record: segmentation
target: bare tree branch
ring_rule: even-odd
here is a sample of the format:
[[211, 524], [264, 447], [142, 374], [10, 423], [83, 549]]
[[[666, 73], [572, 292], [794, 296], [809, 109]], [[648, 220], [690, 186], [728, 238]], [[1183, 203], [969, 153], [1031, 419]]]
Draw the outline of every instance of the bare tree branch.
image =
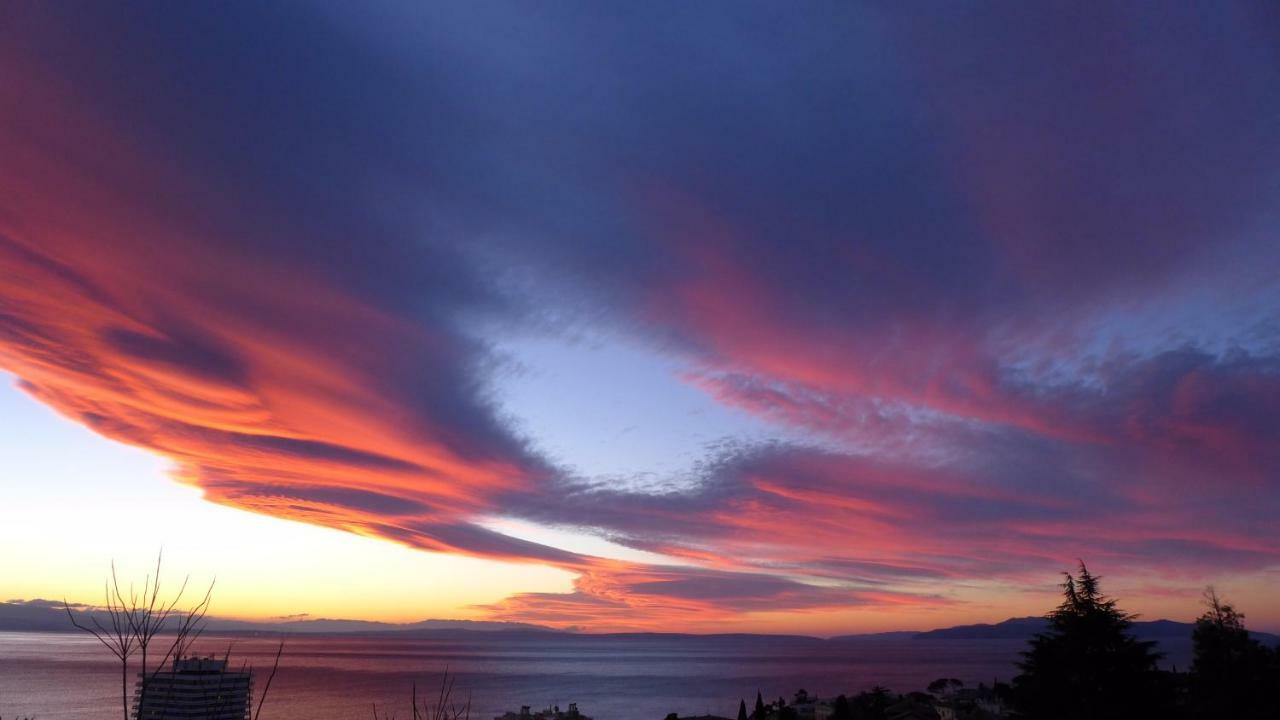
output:
[[280, 660], [285, 644], [284, 638], [281, 638], [275, 656], [272, 669], [268, 677], [262, 692], [259, 697], [257, 707], [252, 720], [259, 720], [263, 704], [269, 691], [272, 682], [278, 669]]
[[91, 608], [88, 613], [89, 624], [83, 624], [77, 620], [64, 597], [63, 604], [68, 617], [74, 627], [93, 636], [109, 650], [120, 661], [121, 671], [121, 699], [123, 720], [129, 720], [128, 682], [129, 660], [137, 650], [136, 637], [132, 630], [133, 622], [120, 591], [116, 570], [113, 561], [110, 580], [104, 582], [104, 595], [105, 609], [110, 627], [105, 627]]
[[[104, 583], [105, 625], [94, 610], [87, 613], [87, 623], [77, 619], [64, 598], [64, 608], [73, 626], [99, 640], [120, 661], [122, 720], [129, 720], [129, 670], [131, 658], [140, 655], [140, 679], [137, 701], [141, 709], [149, 686], [171, 659], [176, 659], [203, 632], [203, 623], [210, 604], [214, 585], [212, 581], [200, 602], [184, 613], [178, 610], [190, 578], [185, 579], [174, 596], [167, 600], [162, 598], [162, 563], [163, 551], [157, 554], [155, 573], [146, 575], [140, 593], [132, 582], [127, 595], [122, 591], [114, 561], [112, 561], [110, 578]], [[152, 643], [159, 634], [170, 631], [171, 625], [175, 636], [157, 666], [152, 670], [150, 660]]]

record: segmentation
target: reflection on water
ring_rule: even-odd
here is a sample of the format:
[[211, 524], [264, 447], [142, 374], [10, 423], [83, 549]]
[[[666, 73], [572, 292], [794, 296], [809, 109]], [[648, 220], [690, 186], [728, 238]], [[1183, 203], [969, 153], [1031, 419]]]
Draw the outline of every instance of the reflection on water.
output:
[[[508, 709], [573, 702], [597, 720], [661, 720], [667, 713], [735, 715], [739, 698], [754, 699], [757, 688], [768, 698], [791, 695], [801, 687], [823, 696], [859, 691], [878, 683], [900, 691], [920, 689], [937, 676], [957, 677], [968, 683], [1010, 678], [1022, 641], [873, 639], [835, 643], [803, 638], [642, 636], [624, 637], [493, 635], [470, 633], [460, 638], [290, 636], [262, 720], [329, 720], [370, 717], [373, 704], [407, 718], [411, 684], [417, 679], [420, 691], [437, 688], [444, 669], [457, 677], [456, 692], [471, 692], [474, 719], [488, 720]], [[120, 716], [118, 666], [94, 639], [70, 634], [0, 633], [0, 716], [33, 715], [40, 720], [97, 720]], [[233, 661], [269, 669], [275, 646], [275, 638], [222, 635], [203, 638], [198, 650], [221, 655], [230, 645]], [[1164, 648], [1180, 666], [1188, 648]]]

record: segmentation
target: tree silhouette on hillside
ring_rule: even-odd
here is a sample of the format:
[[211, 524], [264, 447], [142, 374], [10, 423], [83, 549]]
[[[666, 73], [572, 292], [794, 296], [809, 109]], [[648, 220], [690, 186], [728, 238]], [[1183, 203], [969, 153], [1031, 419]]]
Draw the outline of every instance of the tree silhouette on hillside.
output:
[[1280, 652], [1271, 651], [1249, 635], [1243, 623], [1244, 615], [1222, 600], [1211, 587], [1205, 594], [1206, 611], [1197, 619], [1193, 633], [1194, 657], [1191, 669], [1191, 709], [1195, 717], [1227, 717], [1248, 720], [1280, 717], [1280, 702], [1275, 693], [1280, 686]]
[[1081, 562], [1076, 576], [1064, 572], [1063, 602], [1047, 616], [1049, 627], [1047, 631], [1034, 637], [1019, 664], [1022, 674], [1014, 679], [1014, 700], [1020, 717], [1042, 720], [1073, 718], [1110, 719], [1157, 716], [1170, 700], [1170, 694], [1162, 685], [1163, 677], [1155, 665], [1161, 656], [1152, 649], [1155, 643], [1139, 641], [1129, 632], [1134, 615], [1121, 611], [1116, 601], [1101, 593], [1098, 578]]

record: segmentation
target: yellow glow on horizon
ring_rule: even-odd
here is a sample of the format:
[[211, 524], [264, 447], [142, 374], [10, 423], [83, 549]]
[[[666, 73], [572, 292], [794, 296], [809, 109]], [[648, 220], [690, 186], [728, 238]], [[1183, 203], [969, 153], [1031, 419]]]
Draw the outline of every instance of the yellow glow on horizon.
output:
[[411, 622], [432, 617], [479, 618], [484, 614], [472, 606], [494, 602], [514, 592], [568, 592], [573, 576], [563, 570], [531, 564], [509, 563], [415, 550], [386, 541], [252, 513], [202, 500], [200, 491], [169, 479], [165, 460], [100, 437], [52, 412], [5, 382], [0, 390], [0, 417], [5, 420], [6, 436], [0, 440], [7, 463], [0, 481], [4, 520], [0, 524], [0, 600], [46, 598], [99, 604], [113, 558], [122, 580], [141, 581], [152, 569], [157, 551], [163, 548], [166, 587], [176, 590], [184, 575], [191, 575], [190, 596], [217, 577], [212, 612], [217, 616], [260, 619], [305, 613], [311, 616]]

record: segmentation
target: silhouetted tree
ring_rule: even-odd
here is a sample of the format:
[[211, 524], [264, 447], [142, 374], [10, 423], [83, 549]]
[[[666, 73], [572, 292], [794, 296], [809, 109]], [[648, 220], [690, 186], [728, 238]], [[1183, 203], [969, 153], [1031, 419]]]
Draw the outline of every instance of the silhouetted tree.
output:
[[762, 699], [762, 695], [758, 689], [758, 691], [754, 711], [752, 717], [756, 720], [764, 720], [766, 716], [765, 706]]
[[[203, 598], [188, 611], [176, 611], [184, 595], [190, 578], [185, 578], [171, 601], [160, 600], [162, 565], [162, 551], [157, 557], [154, 579], [150, 574], [145, 577], [141, 595], [134, 595], [132, 585], [130, 591], [131, 619], [140, 657], [142, 682], [137, 699], [140, 707], [156, 674], [163, 670], [171, 660], [176, 660], [181, 656], [185, 648], [202, 634], [204, 621], [211, 599], [214, 585], [212, 581]], [[154, 670], [150, 669], [148, 654], [152, 642], [160, 631], [173, 634], [173, 639]]]
[[1275, 695], [1280, 679], [1272, 652], [1250, 636], [1244, 625], [1244, 615], [1218, 597], [1212, 587], [1205, 592], [1206, 611], [1197, 619], [1193, 633], [1194, 654], [1190, 682], [1192, 711], [1198, 716], [1216, 716], [1247, 719], [1280, 717], [1280, 704]]
[[416, 680], [412, 687], [412, 716], [413, 720], [468, 720], [471, 708], [471, 696], [469, 691], [463, 703], [454, 700], [453, 692], [456, 676], [450, 676], [447, 667], [442, 675], [440, 688], [434, 703], [430, 703], [429, 698], [423, 699], [420, 705], [417, 696]]
[[[139, 689], [134, 699], [138, 707], [142, 707], [149, 687], [173, 660], [177, 660], [202, 633], [214, 586], [211, 582], [203, 597], [184, 610], [178, 610], [189, 582], [185, 578], [174, 596], [167, 600], [161, 598], [162, 553], [157, 558], [155, 572], [146, 576], [140, 592], [132, 583], [127, 592], [122, 591], [113, 561], [110, 578], [105, 584], [105, 622], [99, 618], [100, 612], [91, 610], [78, 619], [64, 598], [64, 608], [73, 626], [92, 635], [108, 648], [121, 664], [122, 720], [130, 720], [129, 696], [132, 659], [138, 657]], [[252, 720], [259, 720], [264, 703], [278, 669], [284, 646], [282, 638], [276, 652], [273, 665], [260, 694]], [[162, 637], [164, 641], [159, 648], [164, 651], [153, 668], [149, 657], [152, 642]]]
[[[464, 701], [456, 701], [453, 696], [453, 692], [455, 677], [451, 677], [446, 669], [441, 679], [440, 688], [433, 703], [427, 695], [420, 701], [417, 692], [417, 681], [413, 682], [411, 690], [411, 720], [470, 720], [471, 696], [469, 691]], [[380, 713], [376, 704], [372, 704], [372, 715], [374, 720], [396, 720], [396, 714], [385, 710]], [[678, 717], [676, 713], [672, 713], [667, 716], [667, 720]]]
[[737, 720], [748, 720], [748, 716], [746, 710], [745, 699], [740, 699], [740, 705], [738, 711]]
[[1033, 638], [1019, 665], [1023, 673], [1014, 680], [1015, 705], [1020, 716], [1040, 720], [1088, 718], [1100, 720], [1115, 718], [1154, 717], [1169, 699], [1160, 689], [1162, 678], [1155, 665], [1161, 656], [1152, 649], [1155, 643], [1138, 641], [1129, 632], [1134, 616], [1118, 609], [1116, 601], [1105, 596], [1100, 590], [1099, 579], [1081, 561], [1077, 577], [1064, 572], [1063, 602], [1048, 615], [1049, 629]]
[[[117, 658], [121, 668], [122, 720], [129, 720], [129, 670], [134, 656], [139, 654], [141, 683], [137, 700], [140, 706], [151, 682], [170, 660], [180, 656], [184, 648], [201, 634], [213, 587], [211, 583], [203, 598], [186, 611], [176, 610], [188, 586], [185, 579], [175, 596], [169, 601], [160, 598], [162, 554], [157, 557], [155, 575], [146, 575], [140, 594], [132, 583], [127, 593], [122, 591], [113, 561], [109, 580], [104, 585], [106, 624], [100, 621], [95, 613], [89, 612], [84, 623], [77, 619], [64, 598], [64, 608], [72, 624], [77, 628], [94, 636]], [[150, 667], [148, 653], [152, 642], [161, 631], [166, 634], [168, 641], [163, 657], [153, 671]]]
[[853, 720], [853, 713], [848, 698], [842, 694], [835, 699], [829, 720]]
[[[281, 637], [274, 659], [272, 669], [268, 675], [262, 691], [259, 697], [257, 706], [253, 716], [253, 720], [260, 720], [261, 712], [275, 676], [276, 676], [285, 644], [285, 640]], [[469, 697], [468, 699], [468, 710], [469, 708]]]
[[858, 694], [850, 701], [852, 714], [854, 720], [886, 720], [888, 709], [895, 699], [887, 688], [878, 685], [869, 690]]
[[102, 609], [106, 612], [106, 623], [101, 622], [95, 612], [88, 613], [86, 624], [78, 622], [64, 597], [64, 608], [73, 626], [93, 636], [110, 651], [120, 664], [122, 715], [123, 720], [129, 720], [129, 670], [130, 660], [137, 648], [130, 611], [120, 589], [114, 563], [111, 563], [111, 578], [104, 582], [104, 605]]

